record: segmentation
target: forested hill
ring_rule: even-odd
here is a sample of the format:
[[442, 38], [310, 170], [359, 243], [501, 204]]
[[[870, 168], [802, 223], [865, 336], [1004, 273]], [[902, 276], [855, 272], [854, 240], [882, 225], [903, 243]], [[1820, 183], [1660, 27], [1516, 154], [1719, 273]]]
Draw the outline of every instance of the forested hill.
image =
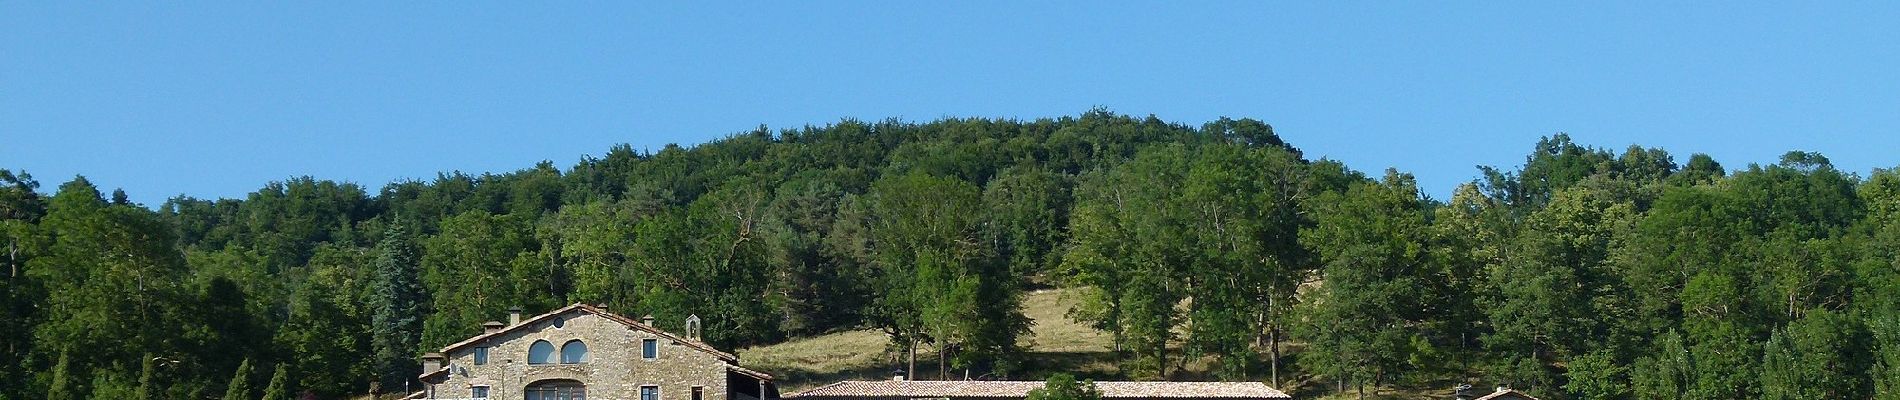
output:
[[1075, 117], [1031, 121], [956, 119], [919, 124], [890, 121], [743, 133], [705, 144], [642, 153], [623, 145], [564, 169], [547, 162], [507, 174], [449, 174], [372, 189], [309, 177], [271, 183], [242, 199], [175, 198], [152, 210], [77, 178], [48, 191], [23, 172], [0, 170], [0, 302], [0, 399], [251, 398], [307, 393], [322, 398], [402, 390], [419, 370], [415, 356], [474, 334], [515, 305], [536, 313], [576, 302], [600, 304], [677, 330], [689, 313], [704, 317], [706, 340], [726, 349], [842, 330], [876, 328], [891, 333], [893, 354], [914, 348], [943, 349], [952, 367], [994, 376], [1028, 375], [1019, 337], [1028, 327], [1019, 304], [1030, 287], [1065, 286], [1088, 297], [1069, 315], [1115, 337], [1122, 379], [1174, 377], [1188, 364], [1208, 365], [1217, 377], [1326, 391], [1503, 383], [1548, 398], [1859, 398], [1900, 395], [1900, 173], [1879, 170], [1866, 178], [1834, 169], [1820, 154], [1792, 152], [1775, 162], [1728, 171], [1705, 155], [1679, 162], [1663, 150], [1633, 146], [1621, 152], [1575, 145], [1563, 134], [1537, 141], [1520, 167], [1482, 168], [1449, 199], [1430, 199], [1401, 171], [1364, 174], [1336, 162], [1308, 159], [1259, 121], [1224, 119], [1193, 127], [1094, 111]]

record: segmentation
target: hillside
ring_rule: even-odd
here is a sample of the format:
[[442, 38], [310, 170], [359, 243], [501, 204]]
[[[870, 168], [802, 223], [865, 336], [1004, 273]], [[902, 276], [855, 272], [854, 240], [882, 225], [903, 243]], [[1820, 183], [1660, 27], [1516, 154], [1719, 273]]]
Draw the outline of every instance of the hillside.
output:
[[[705, 340], [785, 377], [788, 390], [840, 378], [886, 379], [900, 362], [883, 331], [918, 338], [920, 378], [936, 377], [934, 346], [955, 346], [952, 364], [1028, 379], [1063, 370], [1103, 379], [1260, 379], [1271, 375], [1259, 344], [1265, 331], [1284, 334], [1283, 389], [1305, 397], [1396, 388], [1445, 388], [1453, 382], [1507, 383], [1545, 398], [1746, 398], [1776, 390], [1812, 398], [1865, 398], [1899, 388], [1900, 314], [1900, 171], [1877, 171], [1866, 177], [1836, 169], [1820, 153], [1790, 152], [1773, 164], [1728, 168], [1699, 153], [1682, 164], [1664, 150], [1632, 146], [1621, 153], [1576, 144], [1563, 134], [1541, 139], [1517, 169], [1484, 168], [1449, 199], [1431, 199], [1401, 170], [1371, 176], [1334, 161], [1310, 159], [1259, 121], [1220, 119], [1197, 127], [1095, 111], [1080, 116], [1033, 120], [949, 119], [919, 124], [890, 121], [743, 133], [709, 143], [644, 152], [621, 146], [563, 169], [549, 162], [506, 174], [445, 173], [434, 180], [392, 182], [378, 189], [308, 177], [270, 183], [243, 199], [175, 198], [153, 210], [78, 177], [45, 191], [29, 174], [0, 172], [0, 340], [0, 398], [37, 398], [50, 391], [113, 398], [141, 387], [164, 387], [170, 398], [194, 398], [286, 371], [300, 393], [334, 399], [414, 383], [418, 354], [475, 334], [512, 306], [538, 312], [581, 301], [654, 317], [663, 328], [678, 327], [689, 314], [705, 318]], [[1099, 290], [1073, 322], [1064, 316], [1080, 300], [1024, 283], [1034, 277], [1046, 285]], [[1114, 353], [1104, 335], [1083, 326], [1106, 326], [1126, 351]]]

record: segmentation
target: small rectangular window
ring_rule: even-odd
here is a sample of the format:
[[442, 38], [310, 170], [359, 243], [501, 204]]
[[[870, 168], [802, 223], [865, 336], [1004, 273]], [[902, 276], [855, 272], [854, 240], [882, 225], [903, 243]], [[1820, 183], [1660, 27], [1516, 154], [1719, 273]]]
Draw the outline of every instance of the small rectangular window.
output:
[[659, 388], [656, 386], [642, 386], [640, 389], [640, 400], [660, 400]]
[[703, 400], [703, 394], [704, 388], [700, 386], [695, 386], [691, 388], [691, 400]]
[[644, 339], [642, 343], [642, 358], [650, 360], [658, 358], [658, 343], [657, 339]]
[[470, 399], [489, 399], [489, 387], [485, 386], [475, 386], [470, 388]]
[[476, 347], [473, 351], [473, 365], [483, 365], [487, 363], [489, 347]]

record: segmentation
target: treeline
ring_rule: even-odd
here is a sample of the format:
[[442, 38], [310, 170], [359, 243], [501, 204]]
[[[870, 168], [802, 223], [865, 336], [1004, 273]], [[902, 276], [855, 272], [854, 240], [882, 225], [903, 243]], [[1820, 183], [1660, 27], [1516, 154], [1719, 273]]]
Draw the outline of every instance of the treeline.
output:
[[469, 336], [516, 305], [537, 313], [575, 302], [603, 304], [620, 313], [655, 315], [662, 328], [677, 329], [689, 313], [704, 317], [706, 341], [728, 349], [845, 329], [881, 328], [899, 351], [941, 350], [945, 367], [1004, 377], [1024, 370], [1022, 292], [1043, 285], [1074, 286], [1088, 298], [1070, 315], [1114, 335], [1125, 375], [1134, 378], [1178, 377], [1184, 365], [1207, 360], [1221, 379], [1324, 383], [1334, 392], [1369, 387], [1504, 383], [1549, 398], [1856, 398], [1900, 396], [1900, 173], [1882, 171], [1865, 178], [1837, 170], [1818, 154], [1793, 152], [1778, 162], [1729, 172], [1701, 154], [1680, 165], [1663, 150], [1633, 147], [1621, 154], [1574, 144], [1563, 134], [1541, 140], [1519, 169], [1487, 168], [1447, 200], [1429, 199], [1401, 172], [1369, 176], [1334, 161], [1308, 159], [1259, 121], [1222, 119], [1196, 127], [1094, 111], [1079, 116], [1031, 121], [952, 119], [920, 124], [892, 121], [746, 132], [701, 145], [639, 152], [624, 145], [562, 170], [547, 162], [509, 174], [442, 174], [432, 181], [395, 181], [373, 193], [355, 184], [300, 178], [268, 185], [243, 199], [174, 198], [153, 210], [77, 177], [48, 194], [27, 174], [0, 170], [0, 222], [7, 276], [0, 281], [1, 399], [334, 397], [412, 389], [416, 355]]

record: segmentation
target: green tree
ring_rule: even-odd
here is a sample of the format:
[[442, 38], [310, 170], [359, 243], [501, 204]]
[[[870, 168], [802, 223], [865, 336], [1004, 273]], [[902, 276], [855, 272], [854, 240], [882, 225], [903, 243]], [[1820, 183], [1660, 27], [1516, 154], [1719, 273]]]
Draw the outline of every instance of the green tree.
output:
[[[115, 361], [130, 360], [149, 352], [169, 354], [189, 347], [188, 329], [155, 329], [151, 327], [189, 327], [187, 316], [193, 298], [187, 285], [184, 260], [172, 246], [171, 230], [149, 210], [132, 206], [107, 204], [93, 185], [81, 177], [63, 185], [49, 205], [49, 212], [39, 227], [53, 235], [45, 254], [29, 261], [28, 273], [44, 285], [46, 295], [40, 308], [47, 313], [43, 322], [36, 326], [34, 337], [40, 348], [82, 349], [86, 351], [69, 353], [74, 370], [91, 371], [97, 381], [102, 374], [95, 372]], [[101, 382], [127, 384], [118, 376]]]
[[[401, 221], [392, 221], [377, 246], [374, 264], [374, 282], [368, 300], [372, 312], [370, 324], [371, 336], [370, 346], [373, 368], [382, 388], [401, 387], [419, 368], [415, 363], [421, 339], [425, 294], [420, 281], [420, 253], [406, 224]], [[307, 299], [307, 318], [329, 318], [338, 313], [323, 297], [327, 294], [317, 293], [315, 298]], [[325, 338], [348, 338], [350, 335], [334, 335], [342, 332], [326, 332], [308, 339], [319, 340]], [[354, 345], [339, 343], [342, 349], [326, 346], [318, 352], [351, 349]], [[343, 328], [330, 324], [331, 329]], [[323, 357], [320, 353], [309, 356]], [[331, 372], [343, 372], [325, 368]]]
[[[290, 359], [282, 363], [291, 365], [305, 377], [299, 381], [301, 387], [327, 397], [343, 397], [365, 391], [364, 376], [376, 376], [373, 361], [364, 359], [362, 355], [375, 354], [370, 347], [371, 338], [365, 323], [369, 319], [349, 306], [352, 294], [347, 292], [348, 271], [338, 266], [324, 266], [317, 270], [293, 296], [288, 321], [277, 332], [276, 342], [281, 349], [289, 353]], [[402, 388], [402, 380], [397, 380], [381, 388]], [[421, 370], [417, 368], [406, 372], [409, 377]]]
[[1628, 313], [1623, 286], [1607, 262], [1616, 243], [1630, 232], [1638, 216], [1633, 202], [1619, 198], [1615, 182], [1592, 180], [1558, 192], [1546, 207], [1531, 213], [1510, 245], [1508, 253], [1488, 274], [1491, 281], [1484, 301], [1493, 332], [1485, 337], [1486, 346], [1501, 362], [1491, 372], [1516, 389], [1555, 389], [1559, 382], [1553, 363], [1609, 345], [1623, 343], [1631, 336], [1620, 328]]
[[1405, 369], [1419, 321], [1427, 319], [1427, 311], [1416, 299], [1424, 297], [1423, 289], [1429, 286], [1421, 272], [1430, 268], [1430, 254], [1424, 242], [1428, 235], [1423, 202], [1410, 176], [1389, 170], [1383, 181], [1356, 184], [1343, 193], [1329, 192], [1313, 198], [1307, 205], [1317, 224], [1313, 229], [1301, 233], [1301, 241], [1323, 261], [1322, 284], [1304, 304], [1304, 318], [1295, 333], [1307, 340], [1312, 357], [1301, 359], [1315, 373], [1336, 380], [1342, 386], [1350, 380], [1363, 396], [1365, 385], [1378, 385]]
[[261, 400], [291, 400], [293, 391], [292, 382], [290, 384], [287, 365], [281, 363], [276, 366], [277, 367], [264, 391], [264, 394]]
[[251, 380], [252, 368], [249, 359], [245, 359], [235, 371], [226, 388], [223, 400], [249, 400], [252, 392], [251, 385]]
[[501, 317], [511, 306], [523, 306], [531, 310], [551, 309], [558, 294], [549, 292], [544, 285], [550, 276], [539, 271], [538, 249], [529, 227], [517, 216], [492, 214], [481, 209], [457, 215], [442, 222], [440, 233], [423, 241], [423, 255], [420, 262], [424, 284], [433, 300], [429, 302], [432, 313], [424, 320], [421, 349], [443, 346], [481, 332], [479, 324]]
[[1631, 390], [1627, 376], [1628, 368], [1620, 364], [1612, 352], [1601, 350], [1581, 355], [1571, 359], [1566, 367], [1566, 381], [1563, 388], [1575, 398], [1592, 400], [1609, 399], [1624, 399], [1630, 396]]
[[981, 193], [975, 186], [960, 180], [914, 173], [885, 178], [873, 186], [868, 197], [872, 217], [871, 232], [876, 241], [877, 262], [887, 285], [875, 306], [882, 323], [898, 340], [931, 340], [939, 350], [955, 348], [958, 352], [941, 356], [940, 362], [953, 360], [956, 368], [983, 366], [1007, 373], [1018, 355], [1016, 337], [1028, 331], [1028, 321], [1020, 311], [1021, 284], [995, 256], [995, 250], [984, 238]]
[[141, 358], [141, 367], [138, 384], [134, 398], [138, 400], [154, 400], [161, 397], [160, 390], [161, 392], [160, 384], [156, 380], [156, 364], [157, 358], [148, 353]]
[[1763, 399], [1866, 398], [1872, 394], [1872, 385], [1866, 372], [1872, 369], [1876, 350], [1866, 329], [1859, 320], [1850, 316], [1817, 309], [1775, 333], [1768, 342], [1760, 365]]
[[1089, 380], [1078, 381], [1074, 376], [1066, 373], [1058, 373], [1048, 378], [1043, 387], [1032, 389], [1028, 394], [1025, 400], [1100, 400], [1102, 395], [1093, 382]]
[[51, 374], [50, 381], [46, 395], [47, 400], [74, 400], [79, 399], [77, 378], [72, 370], [69, 355], [65, 352], [61, 352]]

